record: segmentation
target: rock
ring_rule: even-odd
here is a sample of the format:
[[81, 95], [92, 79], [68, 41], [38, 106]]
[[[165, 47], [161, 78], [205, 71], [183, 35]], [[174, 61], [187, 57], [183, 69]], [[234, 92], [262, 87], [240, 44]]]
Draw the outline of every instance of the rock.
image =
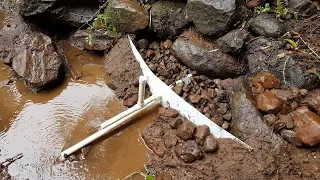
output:
[[176, 136], [175, 131], [171, 130], [167, 132], [163, 135], [163, 140], [165, 145], [167, 148], [171, 148], [175, 146], [176, 145], [178, 141], [178, 137]]
[[149, 15], [147, 11], [147, 10], [140, 6], [139, 2], [135, 0], [111, 0], [109, 4], [110, 10], [112, 12], [116, 12], [113, 15], [112, 19], [117, 21], [115, 25], [117, 30], [117, 31], [122, 32], [131, 33], [144, 29], [148, 26], [149, 22]]
[[206, 137], [210, 134], [209, 127], [205, 125], [201, 125], [203, 126], [198, 126], [196, 129], [196, 131], [194, 135], [195, 139], [195, 140], [199, 145], [203, 145], [204, 142]]
[[273, 126], [277, 119], [275, 115], [273, 114], [268, 114], [263, 116], [263, 121], [267, 123], [269, 126]]
[[174, 110], [176, 109], [169, 108], [165, 109], [166, 108], [160, 108], [159, 112], [158, 113], [159, 116], [161, 116], [175, 118], [179, 115], [178, 111]]
[[0, 30], [0, 41], [2, 42], [0, 45], [0, 59], [3, 59], [5, 63], [10, 64], [12, 63], [12, 67], [16, 74], [26, 81], [29, 86], [32, 90], [38, 90], [52, 82], [56, 81], [59, 77], [59, 72], [62, 62], [62, 61], [55, 49], [50, 38], [39, 31], [34, 27], [23, 22], [23, 20], [18, 16], [11, 14], [5, 14], [6, 21], [4, 21]]
[[313, 146], [319, 143], [320, 141], [320, 116], [310, 111], [307, 106], [302, 106], [291, 113], [293, 118], [294, 124], [294, 130], [303, 143], [309, 146]]
[[215, 152], [218, 148], [218, 143], [216, 139], [213, 135], [210, 135], [206, 137], [204, 143], [204, 152], [209, 153]]
[[68, 161], [72, 162], [76, 162], [80, 160], [79, 159], [76, 155], [72, 154], [71, 155], [67, 157]]
[[190, 102], [194, 104], [200, 103], [198, 102], [201, 100], [201, 96], [198, 94], [192, 94], [194, 95], [189, 95], [189, 97], [188, 97]]
[[[99, 51], [104, 51], [108, 52], [114, 44], [115, 43], [115, 39], [110, 37], [107, 35], [98, 31], [93, 31], [95, 30], [90, 31], [86, 30], [79, 30], [75, 32], [75, 33], [71, 38], [71, 45], [78, 48], [86, 50]], [[92, 41], [92, 45], [90, 46], [86, 39], [89, 35], [90, 34], [91, 35], [93, 39]]]
[[298, 94], [293, 91], [289, 89], [288, 90], [280, 89], [273, 89], [269, 91], [272, 92], [274, 94], [283, 101], [285, 102], [289, 100], [291, 100], [297, 98], [299, 94]]
[[172, 42], [172, 41], [168, 39], [163, 42], [161, 42], [160, 47], [162, 49], [170, 49], [171, 48], [173, 43]]
[[250, 24], [250, 27], [252, 31], [262, 36], [271, 37], [277, 38], [278, 37], [284, 33], [284, 28], [282, 23], [273, 15], [267, 13], [263, 13], [257, 16], [258, 17], [253, 18]]
[[81, 149], [81, 155], [82, 159], [85, 159], [88, 155], [92, 148], [92, 145], [90, 144], [82, 148]]
[[291, 129], [295, 126], [294, 125], [293, 120], [291, 115], [290, 114], [288, 115], [280, 115], [279, 117], [279, 121], [281, 121], [285, 123], [286, 127], [286, 128]]
[[226, 32], [227, 32], [235, 19], [236, 12], [237, 8], [236, 4], [236, 0], [218, 0], [214, 1], [202, 0], [189, 0], [187, 3], [187, 13], [188, 19], [192, 20], [195, 25], [200, 32], [207, 35], [211, 35], [222, 36]]
[[149, 44], [148, 40], [144, 39], [140, 39], [136, 44], [137, 44], [137, 48], [140, 49], [147, 49], [149, 45]]
[[55, 4], [57, 0], [46, 1], [30, 0], [21, 0], [19, 4], [19, 13], [23, 16], [30, 16], [40, 14], [45, 12], [49, 9]]
[[179, 118], [174, 118], [170, 119], [170, 122], [169, 123], [171, 128], [176, 129], [181, 125], [182, 121], [182, 119], [178, 117]]
[[222, 125], [224, 122], [223, 118], [221, 118], [223, 117], [219, 115], [215, 115], [211, 120], [216, 124], [219, 126], [223, 126]]
[[181, 33], [186, 26], [190, 23], [188, 19], [186, 17], [186, 3], [182, 2], [160, 1], [156, 1], [158, 2], [153, 3], [151, 9], [151, 27], [155, 32], [157, 36], [158, 37], [162, 39], [170, 38], [170, 39], [177, 35]]
[[261, 85], [261, 86], [263, 89], [267, 89], [280, 88], [280, 84], [278, 78], [274, 75], [270, 73], [266, 72], [260, 72], [253, 78], [253, 82], [252, 85], [257, 88]]
[[[93, 5], [88, 4], [84, 5], [75, 5], [77, 6], [71, 5], [67, 5], [51, 10], [50, 13], [52, 18], [55, 19], [54, 16], [58, 17], [57, 20], [59, 20], [76, 27], [80, 27], [84, 24], [92, 20], [91, 18], [95, 15], [94, 14], [98, 11], [99, 7], [98, 5]], [[44, 14], [43, 17], [44, 18], [45, 18]]]
[[225, 35], [221, 37], [217, 40], [217, 44], [221, 51], [228, 53], [235, 54], [239, 54], [241, 51], [245, 39], [247, 38], [248, 32], [246, 29], [237, 29], [231, 31]]
[[219, 108], [217, 110], [218, 113], [222, 114], [226, 114], [228, 110], [228, 103], [220, 103], [218, 104]]
[[283, 121], [279, 120], [275, 122], [273, 126], [273, 130], [274, 132], [278, 132], [282, 129], [285, 128], [286, 124], [285, 121]]
[[127, 37], [122, 37], [124, 38], [120, 38], [110, 51], [104, 55], [105, 63], [105, 72], [108, 77], [107, 80], [108, 85], [114, 89], [117, 96], [121, 98], [125, 97], [129, 90], [133, 92], [129, 94], [138, 94], [136, 87], [131, 88], [133, 82], [138, 82], [139, 76], [143, 75], [142, 74], [139, 63], [135, 60]]
[[224, 121], [221, 127], [226, 130], [228, 130], [230, 126], [230, 124], [226, 121]]
[[180, 143], [175, 147], [174, 151], [176, 155], [186, 163], [191, 163], [195, 161], [203, 158], [203, 155], [200, 149], [195, 141], [191, 140], [187, 141]]
[[316, 13], [317, 11], [317, 7], [309, 0], [289, 0], [289, 6], [290, 10], [291, 10], [299, 14], [299, 15], [306, 16], [310, 16]]
[[276, 114], [281, 111], [282, 107], [283, 107], [283, 103], [281, 99], [276, 96], [276, 95], [269, 91], [267, 91], [265, 92], [257, 95], [257, 105], [258, 109], [267, 113], [271, 113]]
[[164, 135], [164, 131], [162, 127], [162, 126], [156, 124], [152, 124], [148, 126], [143, 130], [142, 137], [144, 140], [147, 146], [157, 155], [161, 157], [163, 157], [166, 151], [166, 148], [163, 141], [162, 140], [162, 136]]
[[159, 172], [156, 177], [157, 177], [157, 180], [172, 180], [172, 178], [169, 172], [161, 171], [163, 172]]
[[247, 3], [247, 8], [252, 9], [256, 7], [261, 5], [262, 1], [258, 0], [249, 0]]
[[284, 142], [282, 138], [276, 135], [273, 131], [267, 124], [262, 121], [262, 117], [260, 113], [256, 108], [253, 101], [252, 97], [248, 93], [244, 91], [236, 92], [231, 96], [232, 122], [231, 132], [237, 137], [246, 143], [254, 149], [269, 146], [271, 146], [269, 150], [277, 148], [282, 145], [284, 145]]
[[281, 137], [282, 137], [291, 144], [292, 144], [298, 147], [302, 146], [302, 144], [301, 140], [297, 137], [296, 133], [292, 130], [288, 130], [285, 129], [281, 130], [280, 135], [281, 133]]
[[177, 85], [173, 87], [173, 90], [177, 95], [181, 96], [183, 92], [183, 85]]
[[188, 140], [193, 138], [193, 135], [195, 131], [196, 127], [194, 124], [188, 121], [186, 122], [184, 122], [178, 127], [177, 132], [177, 136], [184, 140]]
[[222, 118], [227, 121], [230, 121], [232, 119], [232, 115], [231, 112], [227, 112], [226, 114], [222, 115]]
[[191, 85], [185, 84], [183, 86], [183, 91], [188, 93], [188, 91], [189, 93], [192, 87]]
[[316, 110], [319, 114], [320, 112], [320, 89], [317, 89], [313, 91], [307, 96], [306, 97], [304, 100], [308, 105], [309, 106]]
[[171, 53], [178, 59], [183, 63], [192, 69], [197, 71], [199, 73], [210, 77], [221, 78], [235, 77], [241, 75], [242, 71], [241, 65], [232, 57], [216, 49], [214, 43], [210, 41], [203, 39], [198, 33], [193, 30], [189, 30], [177, 39], [175, 40], [171, 49]]
[[124, 99], [122, 104], [124, 105], [122, 106], [126, 106], [130, 108], [131, 107], [132, 107], [137, 103], [138, 99], [138, 95], [136, 94], [132, 95], [131, 97]]

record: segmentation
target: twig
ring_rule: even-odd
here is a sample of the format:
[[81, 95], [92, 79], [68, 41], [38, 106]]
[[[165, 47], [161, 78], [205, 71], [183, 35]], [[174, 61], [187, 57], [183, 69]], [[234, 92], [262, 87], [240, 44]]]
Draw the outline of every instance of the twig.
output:
[[5, 161], [0, 163], [0, 167], [7, 167], [14, 162], [19, 159], [23, 157], [23, 155], [24, 154], [20, 153], [15, 156], [11, 158], [6, 159]]
[[286, 81], [285, 74], [286, 65], [288, 61], [290, 58], [289, 56], [285, 61], [284, 64], [283, 70], [282, 71], [284, 84], [286, 85]]
[[314, 55], [320, 60], [320, 56], [309, 46], [310, 45], [305, 42], [307, 41], [304, 41], [304, 40], [300, 35], [299, 33], [293, 31], [293, 33], [295, 33], [303, 43], [307, 46], [309, 50], [311, 50]]

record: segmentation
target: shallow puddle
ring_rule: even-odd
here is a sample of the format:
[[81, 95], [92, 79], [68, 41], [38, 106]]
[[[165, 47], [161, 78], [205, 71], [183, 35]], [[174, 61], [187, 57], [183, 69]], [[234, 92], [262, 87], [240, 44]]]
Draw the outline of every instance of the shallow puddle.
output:
[[[80, 141], [95, 132], [100, 123], [124, 110], [124, 108], [119, 100], [115, 96], [114, 92], [105, 85], [103, 77], [103, 57], [90, 54], [69, 46], [65, 46], [66, 56], [73, 67], [82, 78], [76, 81], [68, 77], [63, 84], [53, 90], [41, 92], [37, 94], [33, 94], [27, 89], [23, 83], [18, 81], [8, 85], [3, 84], [0, 86], [0, 162], [23, 152], [23, 157], [9, 166], [9, 173], [16, 179], [121, 179], [136, 171], [144, 171], [144, 165], [147, 160], [147, 151], [140, 136], [144, 127], [151, 122], [155, 114], [155, 111], [149, 113], [123, 128], [108, 135], [93, 144], [93, 148], [85, 159], [78, 162], [64, 162], [60, 160], [60, 153], [65, 149]], [[9, 73], [9, 68], [0, 62], [0, 82], [8, 79]]]

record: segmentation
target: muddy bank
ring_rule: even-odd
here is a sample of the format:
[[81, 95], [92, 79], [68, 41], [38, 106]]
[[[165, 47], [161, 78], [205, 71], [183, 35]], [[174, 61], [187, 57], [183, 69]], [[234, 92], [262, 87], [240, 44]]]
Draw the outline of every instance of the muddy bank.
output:
[[[112, 90], [107, 87], [104, 82], [104, 63], [103, 56], [86, 52], [62, 43], [63, 50], [68, 61], [72, 74], [78, 74], [78, 76], [71, 75], [58, 87], [53, 90], [43, 91], [36, 94], [29, 91], [22, 81], [16, 81], [5, 84], [1, 83], [0, 92], [0, 139], [1, 145], [0, 150], [0, 162], [12, 157], [19, 153], [23, 154], [22, 158], [8, 166], [8, 171], [12, 178], [25, 179], [113, 179], [123, 178], [136, 171], [144, 171], [144, 165], [147, 161], [147, 151], [140, 137], [140, 133], [146, 125], [152, 122], [153, 112], [115, 132], [94, 143], [88, 155], [83, 159], [81, 154], [77, 154], [76, 162], [63, 162], [59, 160], [60, 152], [90, 135], [96, 131], [99, 124], [119, 113], [125, 109]], [[10, 79], [10, 68], [0, 63], [0, 82]]]

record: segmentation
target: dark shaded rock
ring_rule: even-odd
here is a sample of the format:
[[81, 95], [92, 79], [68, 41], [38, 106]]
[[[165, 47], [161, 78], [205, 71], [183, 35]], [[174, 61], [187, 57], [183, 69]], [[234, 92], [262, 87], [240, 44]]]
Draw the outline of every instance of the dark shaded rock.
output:
[[221, 37], [217, 40], [217, 44], [221, 51], [228, 53], [235, 54], [239, 54], [241, 51], [245, 39], [247, 38], [248, 32], [246, 29], [237, 29], [231, 31], [225, 35]]
[[190, 23], [188, 19], [187, 21], [186, 14], [186, 3], [180, 2], [162, 1], [158, 1], [152, 4], [151, 13], [151, 17], [152, 19], [151, 23], [151, 27], [155, 32], [158, 37], [162, 39], [168, 38], [172, 38], [177, 35], [181, 33], [186, 26]]
[[30, 16], [40, 14], [45, 12], [51, 8], [55, 4], [57, 0], [44, 1], [34, 0], [21, 0], [19, 4], [19, 13], [23, 16]]
[[297, 137], [296, 133], [292, 130], [288, 130], [285, 129], [281, 130], [280, 135], [281, 133], [281, 137], [282, 137], [291, 144], [292, 144], [298, 147], [302, 146], [302, 144], [301, 140]]
[[308, 105], [309, 106], [316, 110], [319, 114], [320, 112], [320, 89], [317, 89], [313, 91], [307, 96], [306, 97], [304, 100]]
[[299, 15], [306, 16], [310, 16], [316, 13], [317, 11], [317, 7], [309, 0], [289, 0], [289, 6], [290, 10], [291, 10], [299, 14]]
[[204, 0], [189, 0], [187, 4], [187, 13], [188, 19], [192, 20], [195, 25], [200, 32], [207, 35], [212, 35], [221, 36], [228, 31], [232, 23], [235, 19], [237, 7], [236, 0], [218, 0], [214, 1]]
[[139, 30], [141, 30], [147, 27], [149, 23], [149, 14], [146, 9], [145, 9], [141, 6], [140, 5], [138, 1], [134, 0], [111, 0], [109, 4], [111, 11], [117, 13], [112, 13], [114, 17], [111, 18], [118, 20], [116, 24], [115, 24], [117, 31], [122, 32], [130, 33], [135, 32]]
[[195, 161], [203, 158], [203, 155], [200, 149], [195, 141], [191, 140], [187, 141], [185, 141], [181, 143], [178, 143], [174, 150], [175, 154], [186, 163], [191, 163]]
[[250, 27], [252, 31], [262, 36], [270, 37], [274, 37], [274, 38], [278, 37], [284, 33], [284, 28], [282, 23], [273, 15], [267, 13], [263, 13], [257, 16], [258, 17], [253, 18], [250, 24]]
[[184, 140], [188, 140], [193, 138], [193, 135], [195, 131], [196, 127], [194, 124], [188, 121], [186, 122], [184, 122], [178, 127], [177, 132], [177, 136]]
[[165, 145], [167, 148], [171, 148], [175, 146], [177, 143], [179, 138], [176, 135], [174, 130], [171, 130], [167, 132], [163, 135], [163, 140]]
[[217, 139], [212, 135], [210, 135], [206, 137], [204, 143], [204, 152], [209, 153], [215, 152], [218, 148], [218, 144]]
[[256, 100], [257, 98], [257, 105], [258, 109], [267, 113], [271, 113], [276, 114], [281, 111], [281, 110], [283, 107], [283, 101], [270, 91], [267, 91], [263, 93], [257, 95]]
[[137, 43], [137, 48], [140, 49], [147, 49], [149, 45], [149, 44], [148, 40], [144, 39], [140, 39], [139, 41], [137, 41], [136, 45]]
[[18, 76], [22, 77], [33, 90], [39, 90], [44, 86], [58, 79], [60, 67], [61, 67], [62, 61], [55, 49], [50, 38], [39, 31], [34, 27], [31, 27], [31, 25], [24, 23], [22, 19], [18, 16], [12, 14], [8, 14], [4, 13], [6, 20], [0, 26], [0, 42], [1, 40], [0, 49], [0, 56], [4, 61], [5, 63], [10, 64], [12, 63], [12, 67]]
[[284, 142], [281, 137], [272, 132], [274, 131], [262, 121], [262, 117], [258, 110], [255, 106], [251, 96], [243, 91], [234, 93], [231, 97], [232, 121], [233, 124], [231, 130], [234, 135], [242, 140], [253, 148], [257, 148], [261, 147], [262, 143], [267, 143], [263, 146], [269, 145], [271, 149], [281, 146]]
[[167, 108], [160, 108], [160, 109], [158, 113], [159, 116], [161, 116], [175, 118], [179, 115], [178, 111], [174, 110], [176, 109], [169, 108], [165, 109]]
[[67, 160], [68, 158], [68, 161], [73, 162], [79, 161], [79, 158], [74, 154], [70, 154], [72, 155], [68, 156]]
[[198, 126], [196, 129], [196, 131], [194, 135], [195, 139], [195, 140], [199, 145], [203, 145], [205, 138], [210, 134], [209, 127], [205, 125], [201, 126]]
[[[79, 30], [75, 32], [75, 33], [71, 38], [71, 45], [78, 48], [87, 50], [100, 51], [104, 51], [108, 52], [114, 44], [115, 43], [115, 39], [110, 37], [107, 35], [98, 31], [91, 30], [93, 31], [85, 30]], [[91, 47], [90, 45], [86, 40], [85, 38], [89, 36], [89, 34], [91, 35], [93, 39]]]
[[277, 119], [277, 117], [273, 114], [268, 114], [263, 116], [263, 121], [267, 123], [266, 124], [270, 125], [268, 126], [273, 126]]
[[305, 106], [299, 108], [292, 112], [291, 112], [294, 122], [294, 130], [303, 143], [309, 146], [313, 146], [319, 143], [320, 141], [320, 116], [312, 112]]
[[98, 5], [90, 5], [90, 3], [89, 3], [85, 5], [79, 5], [75, 6], [71, 5], [62, 6], [52, 10], [51, 11], [52, 16], [57, 15], [55, 16], [60, 17], [57, 19], [73, 26], [78, 27], [79, 27], [93, 19], [91, 19], [97, 11], [98, 11], [99, 7]]
[[178, 117], [179, 118], [172, 118], [169, 123], [170, 123], [171, 128], [176, 129], [181, 125], [182, 121], [182, 119]]
[[285, 128], [286, 124], [285, 121], [283, 121], [279, 119], [279, 120], [275, 122], [273, 126], [273, 130], [274, 132], [278, 132], [282, 129]]
[[175, 41], [174, 41], [173, 45], [171, 49], [172, 54], [183, 63], [192, 69], [197, 71], [200, 74], [206, 75], [210, 77], [221, 78], [235, 77], [241, 75], [242, 71], [241, 70], [241, 66], [233, 57], [223, 53], [215, 48], [215, 44], [202, 38], [199, 33], [192, 30], [187, 31]]

